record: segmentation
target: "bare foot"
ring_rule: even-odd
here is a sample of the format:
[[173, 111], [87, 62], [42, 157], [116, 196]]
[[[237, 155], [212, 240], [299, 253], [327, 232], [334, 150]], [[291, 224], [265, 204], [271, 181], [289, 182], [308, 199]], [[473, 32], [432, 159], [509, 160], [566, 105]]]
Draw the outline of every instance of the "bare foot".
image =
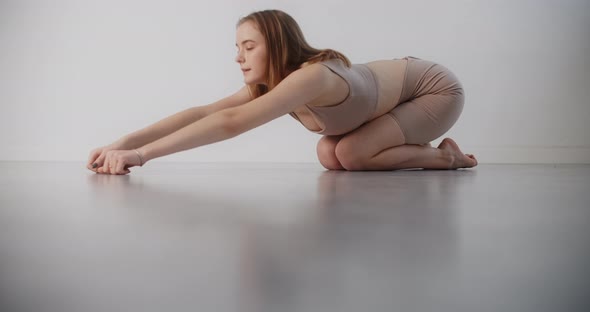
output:
[[469, 168], [477, 166], [478, 162], [474, 155], [470, 154], [463, 154], [456, 142], [450, 138], [445, 138], [437, 148], [448, 151], [453, 156], [453, 160], [451, 165], [451, 169], [464, 168]]

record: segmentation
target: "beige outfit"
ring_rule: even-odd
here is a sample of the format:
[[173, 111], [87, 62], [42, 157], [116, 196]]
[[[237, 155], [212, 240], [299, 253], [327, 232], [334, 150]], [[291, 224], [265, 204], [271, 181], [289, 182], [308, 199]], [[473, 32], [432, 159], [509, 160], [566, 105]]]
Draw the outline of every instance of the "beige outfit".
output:
[[[394, 108], [386, 114], [392, 117], [402, 130], [405, 144], [421, 144], [429, 142], [443, 135], [457, 120], [462, 111], [464, 100], [464, 92], [461, 84], [455, 75], [443, 65], [409, 56], [401, 59], [407, 61], [406, 71], [398, 73], [399, 79], [403, 79], [403, 85], [399, 99]], [[314, 116], [324, 124], [323, 129], [314, 132], [326, 135], [341, 135], [356, 129], [368, 121], [376, 109], [379, 92], [374, 74], [365, 64], [353, 64], [349, 69], [339, 58], [321, 62], [321, 63], [340, 76], [347, 82], [350, 90], [348, 97], [342, 102], [336, 105], [325, 107], [319, 107], [307, 106]], [[295, 114], [291, 113], [293, 117], [299, 120]]]

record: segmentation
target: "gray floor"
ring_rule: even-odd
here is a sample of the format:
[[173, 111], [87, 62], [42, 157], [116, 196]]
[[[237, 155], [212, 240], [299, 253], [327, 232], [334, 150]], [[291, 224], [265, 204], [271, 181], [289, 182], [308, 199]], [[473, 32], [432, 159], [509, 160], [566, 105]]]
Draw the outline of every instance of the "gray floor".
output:
[[86, 170], [82, 163], [36, 162], [0, 162], [0, 311], [282, 311], [590, 311], [590, 165], [480, 165], [476, 169], [452, 171], [329, 172], [314, 164], [210, 164], [152, 163], [125, 176], [98, 175]]

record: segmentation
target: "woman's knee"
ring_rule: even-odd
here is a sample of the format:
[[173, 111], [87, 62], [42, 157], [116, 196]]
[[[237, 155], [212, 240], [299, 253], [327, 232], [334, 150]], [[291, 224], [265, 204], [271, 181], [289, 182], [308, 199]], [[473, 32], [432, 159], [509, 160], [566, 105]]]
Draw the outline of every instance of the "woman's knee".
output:
[[333, 170], [340, 170], [344, 169], [344, 168], [336, 156], [336, 147], [340, 138], [339, 137], [325, 136], [318, 141], [317, 147], [317, 152], [318, 158], [320, 162], [326, 169]]
[[343, 168], [350, 171], [365, 170], [366, 160], [362, 154], [358, 152], [358, 145], [352, 140], [346, 138], [337, 143], [335, 150], [335, 155], [339, 162]]

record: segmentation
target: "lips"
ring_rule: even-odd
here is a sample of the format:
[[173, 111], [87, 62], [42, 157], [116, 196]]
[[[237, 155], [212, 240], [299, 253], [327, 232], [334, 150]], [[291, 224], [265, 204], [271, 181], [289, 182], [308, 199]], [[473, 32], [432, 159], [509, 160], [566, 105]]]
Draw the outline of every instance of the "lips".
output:
[[250, 69], [242, 69], [243, 72], [246, 72], [252, 70]]

